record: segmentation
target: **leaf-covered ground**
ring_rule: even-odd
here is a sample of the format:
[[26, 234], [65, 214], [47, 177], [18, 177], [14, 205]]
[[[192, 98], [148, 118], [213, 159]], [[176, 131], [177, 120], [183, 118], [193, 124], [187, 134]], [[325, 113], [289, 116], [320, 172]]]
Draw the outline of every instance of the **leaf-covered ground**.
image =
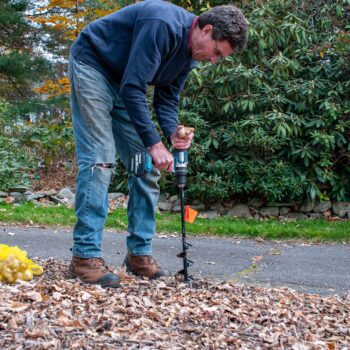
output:
[[177, 279], [154, 281], [130, 277], [121, 272], [123, 279], [122, 288], [114, 290], [104, 290], [97, 286], [80, 285], [77, 281], [64, 279], [67, 263], [50, 259], [43, 263], [45, 274], [30, 282], [22, 282], [11, 285], [0, 285], [0, 349], [7, 349], [272, 349], [348, 349], [350, 345], [350, 295], [325, 297], [309, 294], [301, 294], [288, 289], [269, 289], [237, 284], [230, 282], [215, 283], [208, 280], [196, 280], [191, 287]]

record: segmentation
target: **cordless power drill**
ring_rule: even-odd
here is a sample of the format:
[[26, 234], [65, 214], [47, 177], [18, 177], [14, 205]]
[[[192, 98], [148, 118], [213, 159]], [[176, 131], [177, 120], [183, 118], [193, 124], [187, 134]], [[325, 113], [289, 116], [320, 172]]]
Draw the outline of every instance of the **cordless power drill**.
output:
[[[174, 150], [173, 154], [174, 160], [174, 165], [173, 172], [176, 176], [177, 186], [182, 189], [186, 183], [186, 179], [188, 172], [188, 154], [187, 150]], [[145, 175], [145, 173], [152, 172], [153, 168], [152, 158], [150, 154], [145, 152], [138, 152], [134, 154], [131, 160], [131, 174], [138, 177]]]
[[[183, 188], [186, 183], [186, 179], [188, 172], [188, 154], [187, 150], [183, 150], [175, 149], [173, 153], [174, 161], [174, 166], [173, 173], [175, 173], [178, 187]], [[152, 162], [152, 158], [150, 154], [146, 152], [138, 152], [134, 154], [131, 160], [131, 174], [138, 176], [142, 176], [146, 173], [152, 171], [153, 167]], [[194, 131], [194, 129], [189, 127], [181, 127], [177, 132], [177, 136], [184, 139]]]

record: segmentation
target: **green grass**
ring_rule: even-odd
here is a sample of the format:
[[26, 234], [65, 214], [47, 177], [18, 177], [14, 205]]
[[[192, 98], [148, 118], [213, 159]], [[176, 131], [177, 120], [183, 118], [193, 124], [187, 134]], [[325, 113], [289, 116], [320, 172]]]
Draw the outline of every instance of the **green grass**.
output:
[[[269, 220], [259, 221], [255, 220], [221, 217], [213, 220], [201, 219], [196, 219], [195, 224], [186, 224], [186, 231], [190, 234], [201, 234], [227, 236], [258, 237], [269, 239], [301, 239], [321, 241], [350, 241], [350, 221], [340, 221], [328, 222], [324, 220], [310, 220], [283, 222], [276, 220]], [[74, 225], [76, 218], [73, 210], [62, 206], [48, 207], [37, 207], [31, 203], [27, 203], [17, 206], [6, 204], [0, 204], [0, 223], [27, 224], [32, 224], [50, 226], [70, 226]], [[168, 233], [177, 233], [181, 232], [180, 214], [163, 214], [157, 214], [157, 232]], [[126, 211], [123, 209], [117, 209], [108, 215], [106, 224], [106, 228], [127, 231], [127, 222]]]

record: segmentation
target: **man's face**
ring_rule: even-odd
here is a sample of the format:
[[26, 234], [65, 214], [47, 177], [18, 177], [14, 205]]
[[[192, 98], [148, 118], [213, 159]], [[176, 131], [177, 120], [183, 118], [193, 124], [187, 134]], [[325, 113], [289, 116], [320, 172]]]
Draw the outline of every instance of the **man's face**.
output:
[[199, 61], [210, 62], [214, 64], [219, 60], [233, 53], [233, 51], [230, 45], [227, 40], [221, 41], [217, 41], [212, 39], [212, 33], [213, 29], [212, 25], [206, 25], [193, 37], [191, 45], [192, 55], [192, 59]]

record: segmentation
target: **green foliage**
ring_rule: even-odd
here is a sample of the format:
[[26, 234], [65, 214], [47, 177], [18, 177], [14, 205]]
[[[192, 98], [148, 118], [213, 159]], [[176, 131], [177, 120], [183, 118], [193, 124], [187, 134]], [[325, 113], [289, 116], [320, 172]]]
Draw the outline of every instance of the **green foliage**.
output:
[[243, 197], [257, 195], [270, 200], [299, 200], [303, 198], [327, 197], [339, 200], [350, 200], [350, 67], [348, 63], [350, 59], [350, 2], [346, 0], [312, 2], [274, 0], [266, 2], [250, 2], [242, 8], [250, 23], [249, 45], [243, 56], [230, 58], [217, 65], [201, 64], [191, 75], [182, 98], [180, 118], [182, 122], [196, 127], [195, 143], [191, 150], [191, 173], [188, 194], [194, 197], [201, 197], [206, 200], [224, 200], [237, 195]]
[[10, 187], [20, 184], [26, 185], [29, 184], [29, 174], [32, 169], [34, 164], [34, 160], [30, 153], [28, 149], [24, 148], [23, 145], [19, 139], [0, 135], [0, 190], [6, 190]]
[[33, 165], [33, 159], [30, 154], [28, 148], [24, 147], [21, 138], [8, 133], [9, 129], [8, 125], [11, 115], [10, 111], [11, 109], [11, 105], [3, 100], [0, 99], [0, 190], [6, 190], [10, 187], [20, 184], [28, 184], [30, 171]]
[[51, 66], [43, 56], [42, 49], [42, 35], [37, 28], [31, 26], [26, 19], [25, 14], [30, 8], [30, 1], [26, 0], [5, 0], [0, 3], [0, 98], [21, 107], [23, 114], [27, 116], [33, 111], [33, 107], [32, 100], [36, 94], [33, 91], [34, 84], [40, 82], [51, 71]]
[[73, 131], [69, 122], [64, 122], [48, 124], [42, 123], [38, 125], [29, 125], [22, 129], [22, 142], [34, 150], [38, 161], [42, 163], [42, 165], [51, 166], [55, 159], [65, 159], [70, 162], [74, 150]]
[[[58, 159], [66, 161], [67, 163], [71, 162], [73, 158], [74, 144], [72, 127], [70, 122], [63, 119], [58, 122], [43, 120], [39, 122], [33, 123], [29, 121], [16, 121], [16, 123], [10, 122], [11, 118], [11, 105], [0, 101], [0, 190], [6, 190], [10, 187], [16, 185], [29, 185], [31, 180], [36, 178], [37, 165], [49, 167]], [[10, 113], [10, 120], [8, 116]]]
[[38, 80], [42, 75], [42, 71], [39, 71], [45, 67], [46, 61], [40, 58], [35, 58], [27, 54], [16, 52], [12, 52], [0, 58], [0, 74], [10, 76], [18, 81], [18, 84], [29, 80], [32, 81]]

